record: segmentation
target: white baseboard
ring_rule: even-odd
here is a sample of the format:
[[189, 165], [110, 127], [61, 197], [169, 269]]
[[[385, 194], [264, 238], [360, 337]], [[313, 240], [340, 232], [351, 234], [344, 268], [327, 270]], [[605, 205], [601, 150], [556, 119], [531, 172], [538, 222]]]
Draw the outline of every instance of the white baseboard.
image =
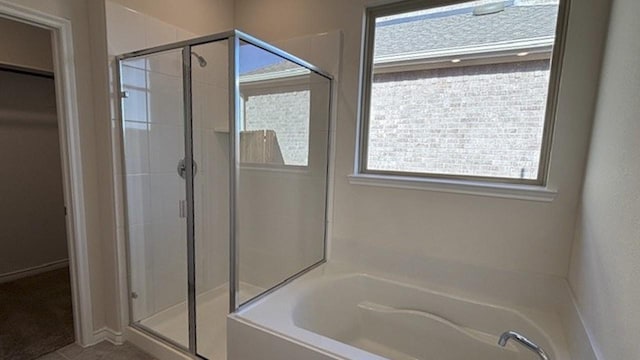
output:
[[42, 273], [59, 269], [70, 266], [68, 259], [64, 259], [36, 266], [7, 273], [3, 274], [0, 274], [0, 283], [8, 282], [35, 275]]
[[122, 332], [118, 332], [108, 327], [104, 327], [100, 329], [95, 331], [94, 330], [93, 338], [93, 344], [89, 344], [91, 345], [99, 343], [103, 341], [107, 341], [115, 345], [121, 345], [125, 342], [124, 336]]

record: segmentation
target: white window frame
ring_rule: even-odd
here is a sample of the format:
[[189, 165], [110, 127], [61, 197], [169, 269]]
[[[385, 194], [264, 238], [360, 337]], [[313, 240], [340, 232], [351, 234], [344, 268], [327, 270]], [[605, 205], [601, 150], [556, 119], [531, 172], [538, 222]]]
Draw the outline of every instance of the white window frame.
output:
[[[549, 169], [552, 137], [556, 115], [562, 63], [567, 29], [570, 0], [559, 0], [559, 8], [554, 42], [552, 47], [549, 84], [541, 149], [538, 167], [538, 175], [536, 179], [523, 179], [449, 174], [421, 173], [401, 171], [373, 170], [367, 168], [369, 118], [371, 91], [373, 76], [373, 59], [376, 18], [408, 12], [433, 8], [462, 3], [470, 1], [443, 1], [436, 2], [421, 0], [408, 0], [380, 6], [366, 8], [361, 63], [358, 126], [358, 137], [356, 143], [356, 159], [354, 169], [354, 175], [350, 176], [351, 183], [363, 185], [376, 185], [415, 189], [420, 188], [450, 192], [478, 194], [483, 195], [487, 193], [501, 197], [513, 197], [536, 200], [551, 201], [556, 192], [546, 188]], [[451, 67], [453, 58], [461, 58], [460, 54], [452, 54], [451, 57], [444, 56], [439, 60]], [[513, 61], [513, 54], [496, 54], [504, 58], [504, 62]], [[428, 67], [438, 67], [438, 64], [430, 63]]]

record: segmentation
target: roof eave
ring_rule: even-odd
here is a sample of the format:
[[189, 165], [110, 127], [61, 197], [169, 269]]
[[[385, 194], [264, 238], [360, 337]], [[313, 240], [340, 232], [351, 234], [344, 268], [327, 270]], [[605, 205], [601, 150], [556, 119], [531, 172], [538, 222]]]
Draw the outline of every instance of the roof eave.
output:
[[[554, 37], [539, 38], [479, 45], [426, 51], [382, 56], [374, 58], [375, 72], [401, 71], [397, 69], [420, 66], [433, 68], [459, 66], [467, 66], [471, 64], [484, 64], [531, 60], [546, 59], [550, 58], [554, 42]], [[526, 58], [517, 54], [527, 53]], [[457, 63], [452, 63], [453, 59]]]

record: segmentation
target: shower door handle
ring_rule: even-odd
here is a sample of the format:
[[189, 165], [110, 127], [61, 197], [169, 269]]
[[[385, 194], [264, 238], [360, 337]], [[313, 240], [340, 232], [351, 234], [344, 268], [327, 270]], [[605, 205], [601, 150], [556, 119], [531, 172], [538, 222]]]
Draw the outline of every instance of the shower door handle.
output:
[[[180, 159], [177, 166], [177, 172], [180, 177], [184, 179], [186, 178], [186, 166], [185, 161], [184, 159]], [[193, 162], [193, 175], [195, 176], [197, 172], [198, 168], [197, 164], [194, 159]]]
[[186, 218], [187, 216], [187, 205], [186, 200], [180, 200], [179, 203], [179, 217], [182, 218]]

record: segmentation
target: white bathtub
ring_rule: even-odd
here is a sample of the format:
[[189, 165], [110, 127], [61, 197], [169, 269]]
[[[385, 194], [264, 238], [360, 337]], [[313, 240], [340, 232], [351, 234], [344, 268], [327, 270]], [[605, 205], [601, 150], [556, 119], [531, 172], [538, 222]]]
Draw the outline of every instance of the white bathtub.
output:
[[[328, 272], [320, 268], [313, 271], [236, 314], [230, 320], [231, 328], [234, 319], [267, 332], [276, 339], [293, 342], [295, 348], [281, 349], [277, 355], [268, 356], [265, 348], [256, 359], [363, 359], [380, 360], [384, 359], [405, 360], [421, 359], [438, 360], [538, 360], [537, 355], [512, 341], [504, 348], [497, 345], [499, 335], [506, 330], [514, 330], [526, 336], [545, 349], [553, 360], [570, 360], [562, 333], [553, 315], [530, 309], [515, 309], [452, 295], [360, 273]], [[251, 360], [251, 354], [236, 349], [236, 356], [231, 349], [230, 359]], [[262, 343], [254, 339], [255, 344]]]

